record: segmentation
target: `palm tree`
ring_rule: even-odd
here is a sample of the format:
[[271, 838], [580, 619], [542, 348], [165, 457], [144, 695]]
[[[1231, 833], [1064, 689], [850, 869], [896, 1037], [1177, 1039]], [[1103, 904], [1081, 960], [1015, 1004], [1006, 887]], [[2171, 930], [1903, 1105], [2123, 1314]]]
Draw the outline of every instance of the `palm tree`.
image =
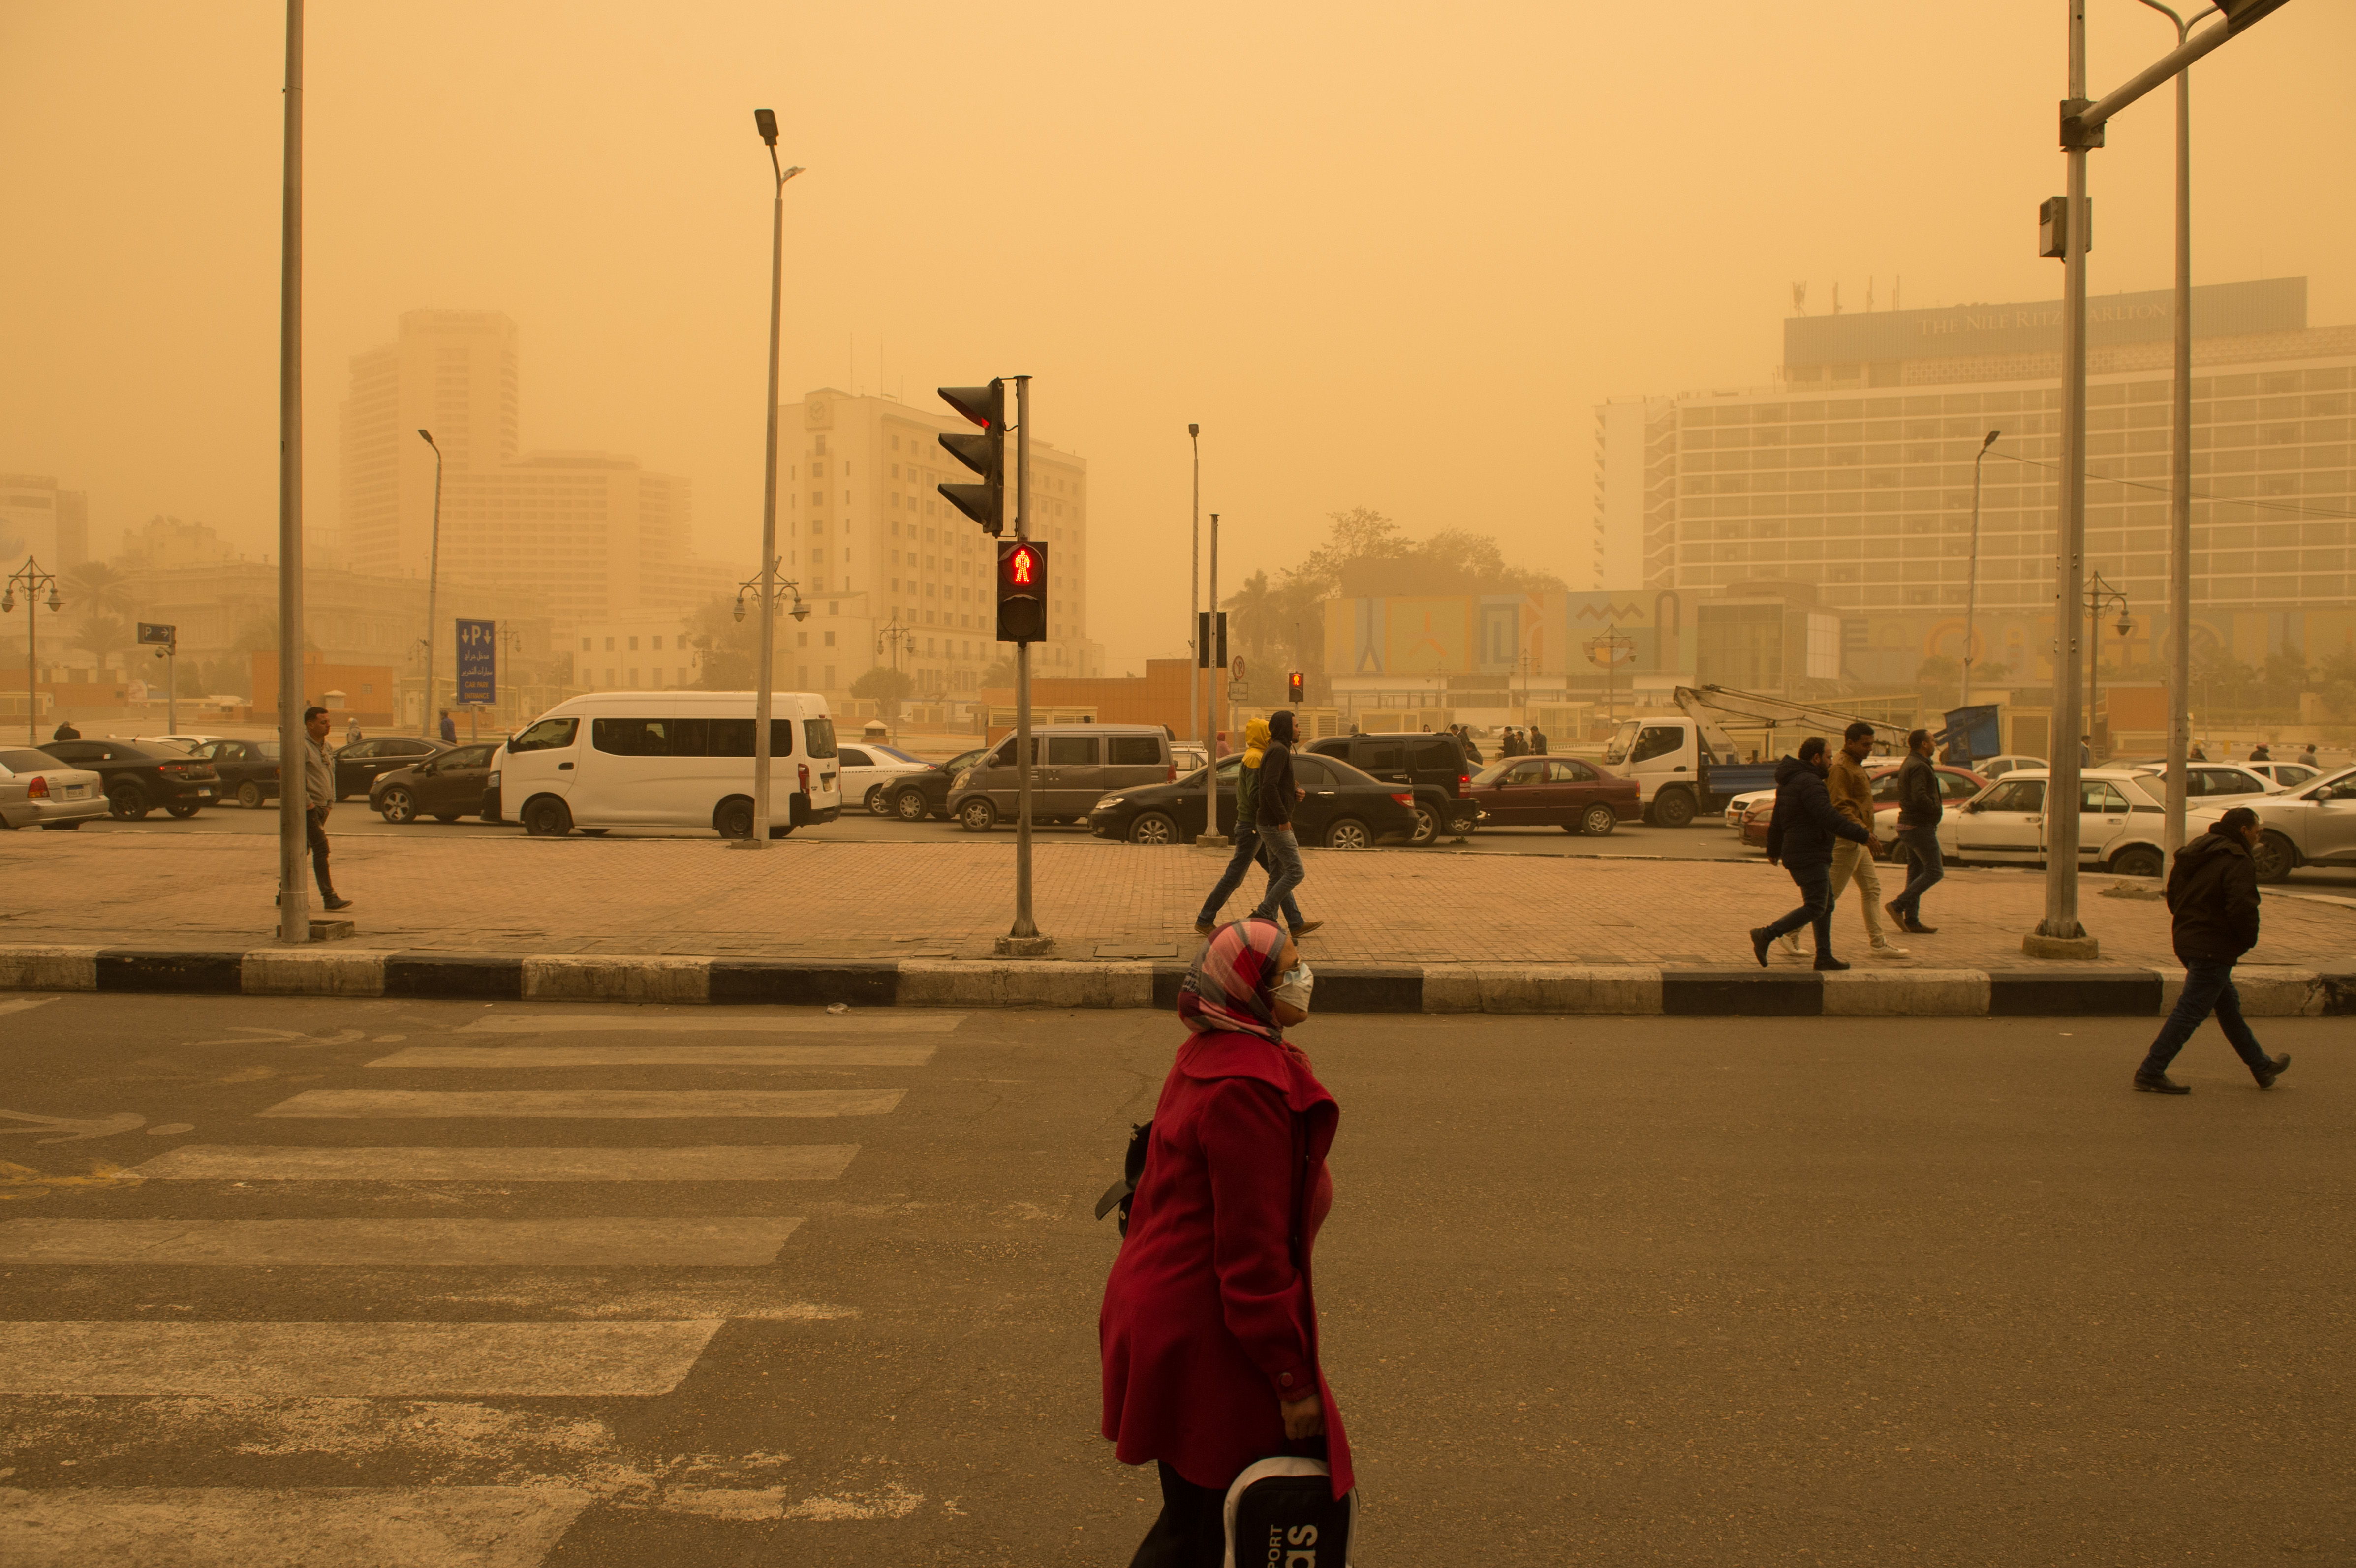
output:
[[60, 592], [64, 601], [87, 613], [129, 619], [134, 613], [134, 600], [131, 581], [125, 574], [102, 562], [92, 560], [77, 565], [61, 574]]
[[1224, 606], [1233, 616], [1237, 643], [1255, 658], [1272, 654], [1286, 638], [1287, 628], [1265, 569], [1248, 577], [1241, 589], [1226, 599]]
[[109, 656], [121, 649], [133, 645], [130, 625], [116, 615], [92, 613], [83, 615], [69, 643], [68, 646], [90, 652], [94, 665], [103, 667]]

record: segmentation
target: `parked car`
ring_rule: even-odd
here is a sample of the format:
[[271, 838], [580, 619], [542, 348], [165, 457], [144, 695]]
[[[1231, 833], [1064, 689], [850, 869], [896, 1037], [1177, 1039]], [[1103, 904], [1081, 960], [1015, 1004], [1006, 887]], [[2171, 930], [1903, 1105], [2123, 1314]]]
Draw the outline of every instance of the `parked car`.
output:
[[0, 750], [0, 827], [10, 829], [37, 825], [45, 828], [72, 830], [89, 818], [109, 815], [110, 805], [100, 773], [65, 764], [45, 752], [28, 746]]
[[841, 792], [845, 806], [881, 816], [892, 812], [892, 786], [897, 779], [926, 771], [930, 765], [919, 759], [877, 741], [865, 741], [856, 744], [839, 744], [838, 761], [841, 765]]
[[1182, 773], [1202, 768], [1209, 760], [1209, 749], [1198, 742], [1173, 742], [1171, 749], [1173, 766]]
[[[1292, 814], [1296, 837], [1302, 846], [1360, 849], [1384, 841], [1411, 842], [1419, 825], [1414, 791], [1395, 783], [1376, 779], [1336, 757], [1310, 753], [1294, 756], [1296, 785], [1304, 793]], [[1096, 802], [1086, 820], [1096, 836], [1142, 844], [1174, 844], [1198, 837], [1204, 828], [1205, 787], [1203, 769], [1179, 779], [1112, 792]], [[1218, 770], [1220, 828], [1225, 835], [1233, 833], [1239, 756], [1224, 759]]]
[[948, 817], [948, 797], [955, 779], [986, 754], [987, 748], [973, 748], [940, 763], [926, 763], [921, 773], [896, 776], [889, 783], [888, 813], [905, 822], [919, 822], [930, 817]]
[[369, 738], [345, 745], [333, 752], [336, 799], [340, 801], [356, 795], [367, 797], [377, 777], [409, 766], [449, 748], [444, 742], [415, 737], [393, 737]]
[[[2080, 784], [2079, 857], [2082, 867], [2106, 869], [2124, 875], [2158, 877], [2165, 871], [2163, 784], [2145, 770], [2096, 767], [2082, 771]], [[1959, 864], [2040, 865], [2047, 859], [2050, 771], [2021, 768], [1990, 784], [1984, 792], [1946, 813], [1938, 828], [1943, 858]]]
[[1337, 759], [1379, 781], [1406, 787], [1413, 796], [1418, 820], [1412, 843], [1430, 846], [1442, 835], [1462, 837], [1477, 828], [1482, 807], [1471, 798], [1472, 765], [1453, 734], [1383, 732], [1326, 738], [1308, 746], [1308, 753]]
[[[2283, 786], [2255, 773], [2241, 764], [2194, 763], [2188, 764], [2187, 778], [2188, 801], [2201, 807], [2251, 804], [2280, 790]], [[2119, 764], [2157, 779], [2154, 796], [2164, 801], [2166, 758], [2156, 762]]]
[[2047, 768], [2050, 764], [2047, 759], [2021, 754], [2008, 753], [1972, 763], [1971, 769], [1984, 778], [1992, 781], [2013, 772], [2029, 768]]
[[1546, 756], [1509, 758], [1485, 767], [1471, 779], [1467, 796], [1480, 810], [1482, 827], [1558, 826], [1566, 832], [1599, 837], [1611, 834], [1619, 823], [1641, 817], [1640, 787], [1634, 779], [1613, 776], [1576, 757]]
[[220, 789], [222, 799], [234, 798], [241, 805], [253, 810], [281, 794], [280, 743], [273, 740], [255, 741], [209, 739], [197, 742], [190, 754], [211, 763], [220, 778]]
[[[2260, 837], [2252, 853], [2260, 882], [2280, 882], [2301, 865], [2356, 867], [2356, 767], [2328, 773], [2297, 788], [2254, 801], [2242, 802], [2259, 816]], [[2231, 805], [2206, 802], [2187, 813], [2187, 837], [2203, 833]]]
[[139, 743], [162, 743], [192, 752], [203, 744], [222, 738], [207, 734], [175, 733], [162, 735], [132, 737]]
[[143, 820], [155, 806], [161, 805], [174, 817], [186, 818], [217, 799], [219, 778], [213, 765], [173, 746], [110, 739], [51, 741], [36, 748], [59, 762], [100, 773], [112, 816], [125, 820]]
[[[1071, 724], [1037, 727], [1031, 735], [1033, 750], [1032, 813], [1033, 822], [1086, 821], [1100, 798], [1112, 792], [1175, 779], [1168, 738], [1159, 726], [1118, 724]], [[1016, 738], [1010, 734], [992, 746], [952, 783], [948, 810], [969, 831], [984, 832], [1017, 814], [1018, 778], [1012, 762]]]
[[[1869, 848], [1876, 859], [1890, 859], [1896, 843], [1898, 809], [1897, 781], [1901, 768], [1873, 757], [1866, 764], [1875, 806], [1875, 833]], [[1952, 815], [1961, 802], [1971, 799], [1986, 787], [1988, 781], [1972, 771], [1945, 764], [1933, 764], [1945, 810]], [[1770, 792], [1754, 798], [1740, 825], [1744, 845], [1764, 848], [1775, 798]]]
[[2245, 770], [2286, 790], [2294, 790], [2321, 776], [2324, 770], [2313, 765], [2290, 760], [2247, 763], [2241, 764]]
[[498, 742], [474, 742], [446, 750], [422, 762], [379, 776], [370, 786], [369, 806], [392, 824], [406, 824], [426, 815], [446, 823], [483, 812], [492, 762], [500, 750]]

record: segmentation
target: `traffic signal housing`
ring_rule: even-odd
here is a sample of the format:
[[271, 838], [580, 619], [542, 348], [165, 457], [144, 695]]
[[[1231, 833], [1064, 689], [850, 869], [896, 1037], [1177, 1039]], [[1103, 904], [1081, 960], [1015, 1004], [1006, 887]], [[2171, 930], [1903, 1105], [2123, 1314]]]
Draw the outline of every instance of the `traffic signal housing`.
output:
[[939, 444], [982, 479], [980, 483], [943, 483], [937, 486], [939, 494], [991, 536], [1002, 536], [1004, 527], [1005, 389], [1003, 379], [993, 379], [983, 387], [939, 387], [938, 394], [966, 418], [982, 429], [980, 434], [948, 433], [938, 436]]
[[1288, 702], [1297, 707], [1304, 702], [1305, 678], [1303, 672], [1295, 671], [1288, 674], [1287, 695]]
[[1046, 546], [1035, 540], [1001, 541], [998, 548], [997, 600], [997, 641], [1028, 643], [1046, 640], [1048, 559]]

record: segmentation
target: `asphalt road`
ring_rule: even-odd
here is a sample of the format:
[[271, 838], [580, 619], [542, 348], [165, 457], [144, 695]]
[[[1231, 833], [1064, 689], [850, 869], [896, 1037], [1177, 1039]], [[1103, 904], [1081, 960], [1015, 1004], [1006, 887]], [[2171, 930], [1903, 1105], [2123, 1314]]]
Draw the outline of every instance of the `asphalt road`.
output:
[[[1090, 1211], [1166, 1070], [1178, 1029], [1167, 1016], [810, 1012], [77, 996], [7, 1008], [0, 1232], [0, 1557], [12, 1564], [1122, 1564], [1152, 1515], [1151, 1477], [1119, 1467], [1097, 1435], [1096, 1307], [1117, 1239]], [[2356, 1554], [2349, 1326], [2356, 1142], [2345, 1021], [2267, 1022], [2267, 1043], [2298, 1059], [2277, 1090], [2259, 1093], [2210, 1030], [2178, 1062], [2189, 1099], [2128, 1092], [2148, 1022], [1636, 1019], [1313, 1019], [1296, 1032], [1344, 1107], [1319, 1273], [1330, 1372], [1355, 1439], [1365, 1508], [1360, 1563], [1983, 1564], [2342, 1562]]]

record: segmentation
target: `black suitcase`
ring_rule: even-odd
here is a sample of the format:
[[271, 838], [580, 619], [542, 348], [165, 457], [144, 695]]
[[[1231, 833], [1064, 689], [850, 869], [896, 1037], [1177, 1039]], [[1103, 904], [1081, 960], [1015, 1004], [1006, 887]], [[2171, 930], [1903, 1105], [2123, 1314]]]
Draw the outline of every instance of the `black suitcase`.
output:
[[1356, 1499], [1355, 1490], [1337, 1500], [1331, 1496], [1331, 1471], [1323, 1460], [1280, 1456], [1247, 1467], [1231, 1486], [1225, 1503], [1227, 1568], [1347, 1568]]

